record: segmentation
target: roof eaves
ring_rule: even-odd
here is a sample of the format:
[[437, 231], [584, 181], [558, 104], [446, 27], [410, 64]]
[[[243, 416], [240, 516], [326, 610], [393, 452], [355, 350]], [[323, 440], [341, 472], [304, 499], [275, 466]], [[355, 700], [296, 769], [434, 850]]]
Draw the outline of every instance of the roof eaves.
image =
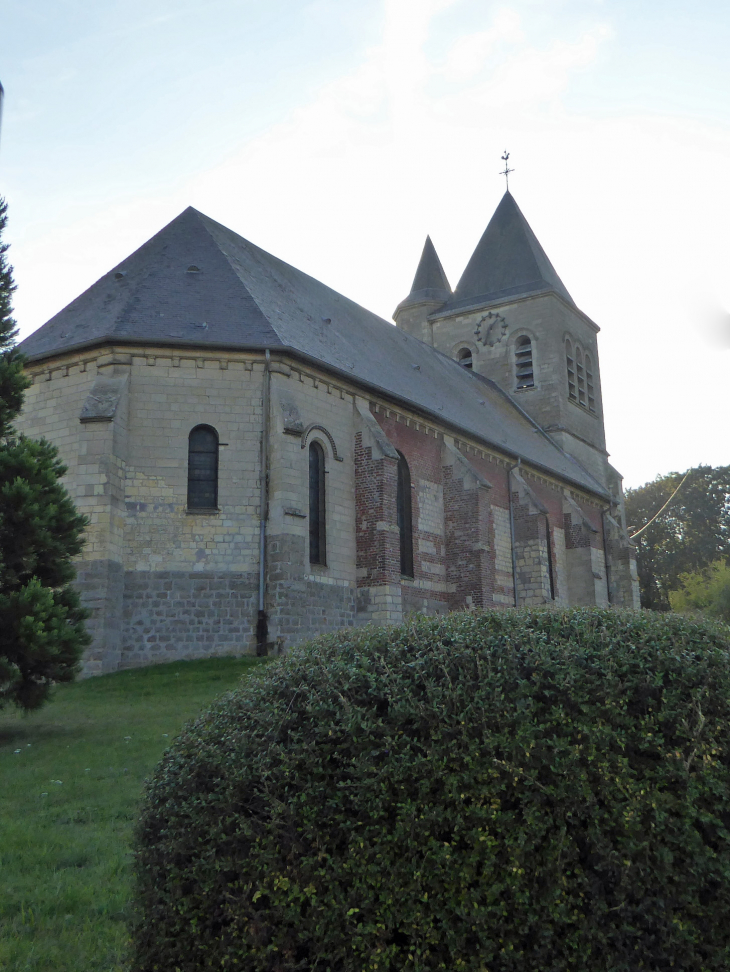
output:
[[102, 346], [121, 346], [128, 347], [133, 346], [196, 349], [202, 352], [208, 350], [223, 351], [250, 351], [279, 350], [284, 347], [283, 343], [235, 344], [228, 342], [204, 342], [189, 341], [178, 338], [174, 339], [156, 338], [141, 338], [118, 336], [112, 334], [95, 338], [87, 342], [68, 346], [31, 355], [23, 354], [27, 363], [40, 363], [53, 358], [95, 349]]

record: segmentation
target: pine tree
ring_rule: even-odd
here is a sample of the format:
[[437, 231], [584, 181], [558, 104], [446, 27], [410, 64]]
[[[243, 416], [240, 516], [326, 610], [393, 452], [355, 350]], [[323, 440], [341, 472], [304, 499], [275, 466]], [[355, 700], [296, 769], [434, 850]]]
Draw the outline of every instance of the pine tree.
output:
[[42, 706], [54, 683], [73, 680], [80, 656], [89, 639], [83, 625], [87, 612], [82, 609], [77, 592], [70, 586], [76, 573], [71, 559], [81, 551], [85, 518], [78, 513], [60, 480], [66, 471], [52, 444], [17, 435], [12, 423], [20, 411], [29, 382], [23, 371], [23, 357], [15, 345], [17, 330], [12, 314], [13, 271], [7, 260], [8, 244], [2, 241], [7, 219], [7, 203], [0, 197], [0, 706], [12, 702], [26, 711]]

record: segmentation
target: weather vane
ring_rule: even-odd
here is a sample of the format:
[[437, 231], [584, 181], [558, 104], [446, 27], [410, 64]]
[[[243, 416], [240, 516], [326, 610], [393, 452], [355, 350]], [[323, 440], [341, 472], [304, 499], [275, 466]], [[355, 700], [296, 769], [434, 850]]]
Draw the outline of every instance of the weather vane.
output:
[[508, 167], [509, 153], [505, 148], [504, 154], [500, 157], [505, 164], [505, 169], [499, 173], [504, 175], [506, 180], [506, 188], [509, 192], [509, 174], [515, 170]]

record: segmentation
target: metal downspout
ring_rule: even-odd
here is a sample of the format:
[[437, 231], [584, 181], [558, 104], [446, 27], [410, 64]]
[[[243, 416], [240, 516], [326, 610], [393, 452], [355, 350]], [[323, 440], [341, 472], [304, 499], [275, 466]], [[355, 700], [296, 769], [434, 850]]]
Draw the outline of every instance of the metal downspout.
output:
[[256, 631], [256, 654], [261, 657], [267, 654], [268, 620], [265, 608], [266, 586], [266, 524], [268, 517], [269, 455], [270, 367], [270, 353], [268, 348], [265, 352], [262, 404], [263, 408], [261, 446], [260, 507], [259, 552], [259, 584], [258, 613]]
[[509, 468], [507, 481], [508, 491], [509, 513], [511, 544], [511, 552], [513, 583], [514, 599], [514, 606], [519, 607], [518, 600], [517, 575], [515, 545], [514, 513], [511, 480], [513, 470], [519, 468], [521, 463], [519, 459], [517, 463]]

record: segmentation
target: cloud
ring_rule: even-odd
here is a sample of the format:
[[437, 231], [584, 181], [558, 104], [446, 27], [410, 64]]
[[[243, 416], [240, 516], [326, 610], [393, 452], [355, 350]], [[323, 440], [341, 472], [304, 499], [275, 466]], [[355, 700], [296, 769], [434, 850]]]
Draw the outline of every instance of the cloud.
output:
[[502, 48], [506, 48], [523, 43], [525, 39], [521, 17], [517, 11], [503, 7], [495, 13], [493, 25], [490, 29], [465, 34], [452, 43], [439, 69], [444, 79], [449, 82], [466, 82], [481, 71], [491, 56], [500, 53]]
[[[570, 109], [568, 95], [612, 48], [614, 32], [603, 14], [580, 23], [556, 19], [538, 33], [519, 2], [469, 12], [464, 0], [385, 0], [380, 37], [344, 73], [325, 84], [284, 119], [180, 183], [152, 185], [143, 192], [109, 190], [108, 201], [90, 200], [83, 210], [66, 208], [55, 226], [29, 226], [12, 250], [19, 284], [17, 307], [24, 333], [41, 323], [190, 204], [387, 318], [409, 287], [426, 233], [431, 234], [451, 282], [455, 284], [501, 194], [500, 155], [507, 146], [516, 171], [509, 184], [575, 301], [601, 325], [601, 362], [608, 437], [617, 465], [637, 484], [664, 469], [687, 467], [699, 461], [728, 462], [727, 448], [706, 417], [726, 411], [721, 381], [707, 382], [708, 343], [717, 349], [730, 347], [729, 294], [723, 291], [730, 251], [726, 230], [730, 191], [725, 175], [730, 161], [730, 131], [675, 115]], [[716, 293], [723, 299], [707, 310], [698, 307], [699, 296]], [[703, 178], [693, 177], [700, 158]]]
[[[571, 41], [546, 39], [539, 44], [527, 40], [520, 13], [513, 7], [496, 8], [485, 30], [475, 31], [468, 17], [437, 56], [428, 56], [429, 43], [445, 14], [458, 21], [462, 0], [384, 0], [382, 35], [347, 72], [320, 87], [310, 100], [230, 155], [178, 184], [154, 186], [147, 191], [113, 195], [105, 206], [96, 193], [73, 213], [63, 210], [58, 224], [34, 233], [13, 248], [21, 284], [16, 305], [24, 334], [40, 324], [190, 203], [384, 314], [400, 299], [425, 235], [441, 222], [466, 185], [483, 183], [486, 158], [494, 159], [490, 183], [496, 188], [503, 139], [513, 130], [516, 107], [525, 115], [536, 112], [543, 101], [560, 97], [576, 71], [584, 70], [608, 35], [607, 29], [595, 24]], [[456, 250], [457, 264], [464, 259], [474, 231], [464, 232], [463, 216], [453, 215], [450, 231], [463, 236]], [[376, 281], [362, 268], [376, 259], [383, 264]], [[401, 245], [395, 254], [388, 235], [398, 232]], [[25, 284], [35, 276], [43, 279], [43, 287]]]

